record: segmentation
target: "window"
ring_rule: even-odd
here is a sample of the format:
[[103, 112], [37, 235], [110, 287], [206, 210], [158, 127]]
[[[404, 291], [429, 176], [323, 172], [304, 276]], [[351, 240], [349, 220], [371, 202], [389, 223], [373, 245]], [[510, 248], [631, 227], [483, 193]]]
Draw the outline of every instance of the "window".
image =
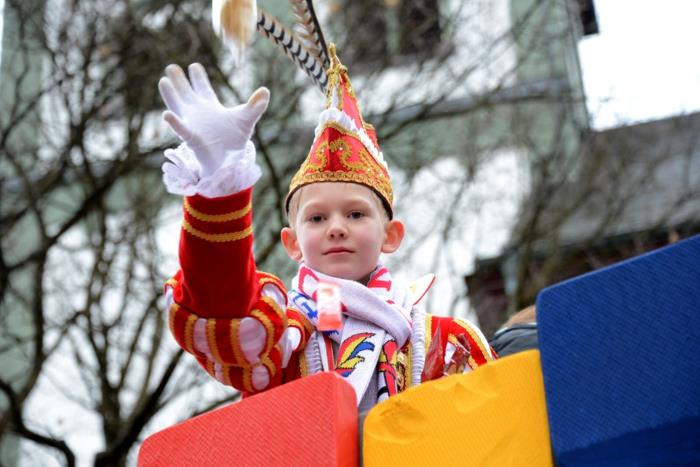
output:
[[596, 14], [593, 0], [578, 0], [580, 19], [584, 36], [595, 34], [599, 32]]
[[418, 54], [428, 53], [434, 50], [436, 46], [440, 43], [441, 33], [439, 18], [438, 0], [402, 0], [398, 6], [399, 42], [399, 53], [403, 55]]
[[346, 37], [346, 45], [344, 53], [349, 63], [368, 64], [409, 56], [428, 54], [434, 51], [441, 41], [441, 30], [438, 0], [336, 0], [333, 10], [343, 16], [343, 27]]

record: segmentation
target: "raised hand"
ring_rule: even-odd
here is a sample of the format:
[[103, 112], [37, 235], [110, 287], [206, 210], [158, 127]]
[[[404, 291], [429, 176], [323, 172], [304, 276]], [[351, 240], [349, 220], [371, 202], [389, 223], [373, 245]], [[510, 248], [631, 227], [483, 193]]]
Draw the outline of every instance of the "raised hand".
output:
[[252, 133], [256, 123], [267, 108], [270, 95], [268, 89], [261, 87], [252, 94], [246, 103], [231, 107], [226, 107], [220, 103], [201, 64], [195, 63], [188, 66], [189, 82], [183, 70], [177, 65], [168, 65], [165, 70], [166, 76], [159, 81], [159, 91], [168, 109], [163, 114], [163, 118], [188, 145], [195, 155], [201, 166], [201, 176], [207, 176], [219, 168], [225, 157], [226, 152], [243, 150]]

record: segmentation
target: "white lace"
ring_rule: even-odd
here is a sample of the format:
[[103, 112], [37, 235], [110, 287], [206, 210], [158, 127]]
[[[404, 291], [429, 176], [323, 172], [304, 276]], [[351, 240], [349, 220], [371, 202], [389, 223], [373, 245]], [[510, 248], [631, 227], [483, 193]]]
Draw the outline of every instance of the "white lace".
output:
[[192, 196], [196, 194], [211, 198], [226, 196], [246, 189], [254, 185], [261, 176], [261, 170], [255, 161], [256, 150], [252, 141], [248, 141], [244, 149], [240, 151], [227, 151], [222, 165], [208, 176], [200, 177], [201, 167], [193, 152], [186, 143], [180, 144], [177, 148], [165, 150], [165, 157], [169, 160], [162, 165], [164, 183], [168, 191], [173, 194], [184, 196]]

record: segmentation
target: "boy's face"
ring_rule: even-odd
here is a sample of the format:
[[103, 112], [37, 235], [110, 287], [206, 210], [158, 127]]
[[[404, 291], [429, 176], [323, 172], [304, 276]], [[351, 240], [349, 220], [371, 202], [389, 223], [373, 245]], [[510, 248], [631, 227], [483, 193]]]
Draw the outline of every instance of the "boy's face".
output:
[[391, 253], [399, 247], [404, 231], [402, 223], [397, 220], [389, 221], [379, 200], [368, 187], [352, 183], [322, 182], [304, 186], [293, 196], [298, 197], [298, 209], [292, 221], [293, 225], [282, 230], [282, 242], [290, 257], [297, 261], [303, 261], [311, 268], [327, 275], [366, 283], [371, 273], [377, 264], [380, 253]]

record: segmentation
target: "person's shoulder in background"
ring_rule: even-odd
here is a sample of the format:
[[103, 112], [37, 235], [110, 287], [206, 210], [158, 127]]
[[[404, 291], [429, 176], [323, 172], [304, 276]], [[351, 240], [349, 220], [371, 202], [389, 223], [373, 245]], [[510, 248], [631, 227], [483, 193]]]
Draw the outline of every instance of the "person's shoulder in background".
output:
[[489, 339], [489, 343], [499, 356], [502, 357], [523, 351], [538, 348], [538, 341], [536, 317], [536, 309], [534, 305], [522, 310], [516, 313], [508, 319], [500, 329]]

